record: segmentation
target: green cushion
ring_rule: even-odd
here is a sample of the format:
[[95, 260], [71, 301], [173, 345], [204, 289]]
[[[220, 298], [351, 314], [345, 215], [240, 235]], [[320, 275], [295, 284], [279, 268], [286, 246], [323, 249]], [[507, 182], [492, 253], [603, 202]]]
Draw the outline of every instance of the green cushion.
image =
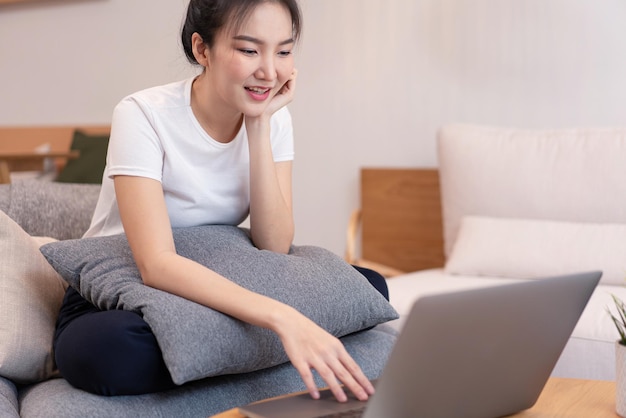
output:
[[81, 131], [77, 130], [74, 134], [73, 140], [71, 146], [71, 150], [79, 150], [80, 156], [76, 159], [68, 160], [67, 164], [59, 174], [56, 180], [57, 182], [72, 183], [80, 183], [101, 184], [103, 176], [109, 139], [109, 135], [88, 135]]

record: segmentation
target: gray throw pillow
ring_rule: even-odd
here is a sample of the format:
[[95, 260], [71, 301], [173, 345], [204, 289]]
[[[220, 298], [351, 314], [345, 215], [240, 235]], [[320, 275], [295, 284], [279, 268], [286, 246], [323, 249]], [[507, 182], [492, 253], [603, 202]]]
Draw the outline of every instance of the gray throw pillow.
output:
[[[139, 312], [151, 327], [162, 350], [165, 362], [175, 383], [180, 384], [205, 377], [254, 371], [280, 364], [288, 360], [278, 337], [271, 331], [253, 326], [203, 306], [165, 292], [143, 285], [125, 235], [61, 241], [45, 245], [40, 249], [50, 263], [69, 284], [100, 309], [123, 309]], [[291, 305], [332, 334], [339, 337], [397, 318], [397, 313], [363, 276], [336, 255], [319, 247], [307, 246], [293, 246], [288, 256], [254, 248], [246, 230], [231, 226], [200, 226], [173, 229], [177, 253], [204, 265], [246, 288]]]

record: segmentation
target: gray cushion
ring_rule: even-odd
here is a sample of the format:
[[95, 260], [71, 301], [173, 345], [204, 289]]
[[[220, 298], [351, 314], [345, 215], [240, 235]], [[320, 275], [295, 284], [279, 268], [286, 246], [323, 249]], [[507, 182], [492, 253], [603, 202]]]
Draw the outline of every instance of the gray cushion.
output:
[[0, 376], [0, 417], [13, 418], [19, 418], [18, 408], [17, 391], [15, 385], [10, 381]]
[[24, 180], [13, 182], [10, 186], [10, 194], [8, 198], [8, 207], [5, 212], [28, 233], [33, 236], [47, 236], [59, 239], [69, 239], [81, 237], [89, 226], [100, 191], [100, 185], [86, 184], [57, 183], [38, 180]]
[[[288, 360], [278, 337], [271, 331], [244, 323], [226, 315], [176, 296], [143, 285], [124, 234], [113, 236], [61, 241], [45, 245], [41, 250], [53, 267], [88, 300], [101, 309], [124, 309], [140, 312], [151, 327], [161, 347], [166, 365], [177, 384], [210, 376], [253, 371], [277, 365]], [[293, 247], [289, 255], [259, 250], [253, 246], [246, 230], [231, 226], [201, 226], [173, 229], [177, 252], [210, 268], [244, 287], [291, 305], [335, 336], [340, 337], [397, 318], [397, 313], [363, 276], [337, 256], [321, 248], [309, 246]]]
[[[288, 363], [252, 373], [214, 377], [189, 383], [170, 391], [136, 396], [107, 397], [95, 395], [73, 388], [64, 379], [54, 379], [23, 390], [20, 394], [21, 414], [22, 418], [45, 418], [52, 417], [75, 418], [103, 418], [116, 417], [123, 418], [150, 417], [206, 417], [239, 406], [262, 399], [288, 393], [305, 390], [297, 371]], [[395, 341], [395, 337], [389, 326], [383, 325], [369, 331], [365, 331], [342, 338], [345, 348], [359, 364], [368, 378], [373, 379], [379, 376]], [[324, 386], [323, 382], [316, 376], [317, 386]]]

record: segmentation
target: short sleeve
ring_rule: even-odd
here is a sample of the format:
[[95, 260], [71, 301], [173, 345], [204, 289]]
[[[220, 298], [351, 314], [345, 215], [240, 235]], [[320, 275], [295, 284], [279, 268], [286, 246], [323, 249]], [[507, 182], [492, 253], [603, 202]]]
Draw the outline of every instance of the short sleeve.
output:
[[150, 108], [135, 97], [127, 97], [116, 106], [113, 113], [111, 133], [107, 158], [107, 176], [111, 178], [117, 175], [129, 175], [145, 177], [161, 181], [163, 169], [163, 148], [156, 130]]

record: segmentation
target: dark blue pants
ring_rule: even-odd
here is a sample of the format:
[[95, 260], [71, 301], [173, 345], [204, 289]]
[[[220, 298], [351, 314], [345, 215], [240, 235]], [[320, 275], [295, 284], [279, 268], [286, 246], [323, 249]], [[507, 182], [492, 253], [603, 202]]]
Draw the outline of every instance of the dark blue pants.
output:
[[[166, 390], [175, 386], [166, 367], [155, 337], [148, 325], [139, 314], [130, 311], [116, 310], [101, 311], [84, 299], [80, 294], [70, 287], [66, 292], [57, 322], [54, 344], [56, 364], [63, 377], [74, 386], [89, 392], [109, 396], [143, 394]], [[389, 299], [385, 279], [373, 270], [355, 267], [385, 298]]]

